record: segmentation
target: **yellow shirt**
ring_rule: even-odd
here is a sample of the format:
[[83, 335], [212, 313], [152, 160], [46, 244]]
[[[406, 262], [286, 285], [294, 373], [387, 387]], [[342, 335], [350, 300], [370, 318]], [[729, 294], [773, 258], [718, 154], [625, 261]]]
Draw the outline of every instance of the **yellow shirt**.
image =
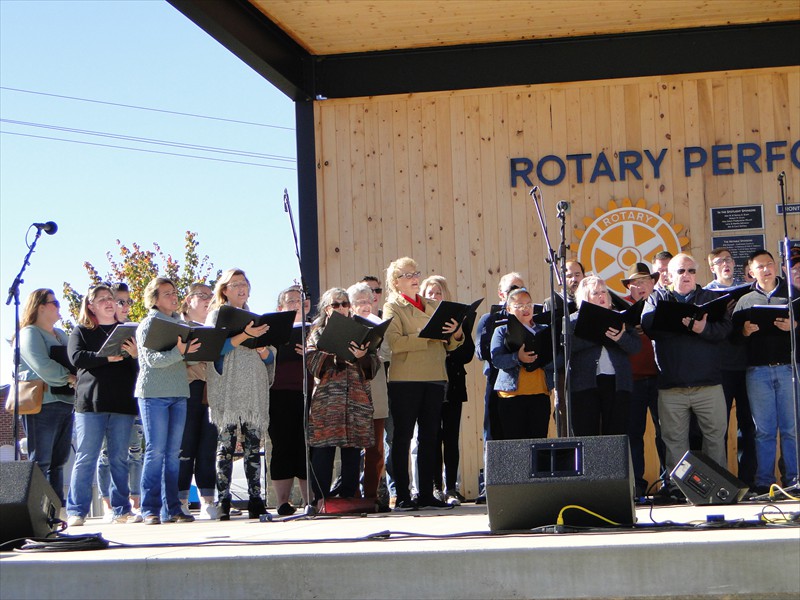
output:
[[546, 383], [545, 372], [541, 367], [532, 371], [527, 371], [524, 367], [520, 367], [518, 381], [517, 390], [513, 391], [498, 391], [498, 396], [504, 398], [514, 397], [520, 395], [549, 394]]

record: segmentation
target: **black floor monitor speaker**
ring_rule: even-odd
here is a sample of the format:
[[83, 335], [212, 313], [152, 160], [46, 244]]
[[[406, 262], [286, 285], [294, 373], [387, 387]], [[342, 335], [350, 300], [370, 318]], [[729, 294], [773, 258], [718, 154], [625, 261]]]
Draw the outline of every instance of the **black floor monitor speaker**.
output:
[[734, 476], [702, 452], [687, 451], [672, 471], [671, 478], [692, 505], [733, 504], [741, 500], [749, 490], [749, 486]]
[[53, 530], [52, 520], [58, 518], [61, 507], [60, 500], [37, 464], [26, 461], [17, 461], [13, 462], [0, 462], [0, 544], [4, 544], [12, 540], [28, 537], [44, 537]]
[[[628, 440], [627, 436], [593, 436], [574, 438], [487, 441], [486, 474], [486, 493], [490, 527], [491, 531], [526, 529], [556, 524], [559, 513], [565, 506], [576, 505], [594, 512], [609, 520], [622, 525], [632, 525], [635, 520], [634, 497], [634, 481]], [[596, 527], [610, 524], [577, 509], [567, 509], [563, 515], [565, 525]]]

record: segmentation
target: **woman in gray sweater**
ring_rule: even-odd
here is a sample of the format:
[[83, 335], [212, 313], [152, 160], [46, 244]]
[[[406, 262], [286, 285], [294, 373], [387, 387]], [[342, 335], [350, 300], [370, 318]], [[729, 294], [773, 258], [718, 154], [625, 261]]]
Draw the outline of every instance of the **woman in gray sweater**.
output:
[[[160, 524], [162, 520], [173, 522], [194, 522], [194, 517], [183, 513], [178, 495], [179, 455], [186, 415], [187, 398], [190, 394], [186, 367], [183, 361], [183, 355], [198, 351], [200, 344], [199, 340], [193, 340], [187, 344], [179, 338], [172, 349], [157, 352], [144, 346], [148, 332], [156, 319], [179, 322], [177, 311], [179, 304], [177, 289], [170, 279], [158, 277], [150, 281], [144, 291], [144, 304], [151, 309], [137, 329], [136, 338], [139, 349], [139, 370], [135, 391], [143, 423], [146, 442], [141, 485], [142, 498], [141, 502], [142, 514], [145, 524]], [[162, 474], [165, 485], [162, 490]]]

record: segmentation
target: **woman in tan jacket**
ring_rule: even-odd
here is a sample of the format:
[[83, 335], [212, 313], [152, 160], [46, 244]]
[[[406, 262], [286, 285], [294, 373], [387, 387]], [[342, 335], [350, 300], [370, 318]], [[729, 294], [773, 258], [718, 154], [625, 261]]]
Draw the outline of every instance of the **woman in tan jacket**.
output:
[[[446, 352], [457, 348], [463, 341], [464, 337], [458, 322], [452, 319], [441, 331], [448, 336], [444, 341], [421, 338], [418, 334], [435, 311], [438, 302], [419, 296], [421, 274], [415, 261], [407, 256], [393, 261], [387, 269], [387, 282], [391, 293], [383, 311], [383, 319], [393, 318], [384, 337], [390, 348], [392, 357], [388, 374], [390, 409], [394, 424], [392, 461], [397, 490], [396, 510], [415, 510], [419, 507], [445, 507], [449, 505], [433, 497], [433, 482], [436, 456], [435, 448], [441, 415], [441, 406], [445, 396], [447, 377], [445, 365]], [[411, 500], [408, 475], [409, 448], [415, 425], [418, 425], [418, 449], [417, 462], [419, 477], [419, 499], [415, 502]]]

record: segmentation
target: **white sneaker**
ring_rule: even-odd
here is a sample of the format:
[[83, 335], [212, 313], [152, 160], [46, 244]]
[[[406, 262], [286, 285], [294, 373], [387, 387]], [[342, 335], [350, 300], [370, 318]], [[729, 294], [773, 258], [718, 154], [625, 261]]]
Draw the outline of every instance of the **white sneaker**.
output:
[[113, 509], [109, 508], [104, 508], [103, 521], [103, 522], [108, 523], [112, 523], [114, 519], [114, 514]]
[[85, 517], [78, 515], [73, 515], [68, 517], [67, 522], [68, 527], [74, 527], [83, 526], [85, 522]]
[[201, 507], [199, 513], [196, 518], [199, 520], [217, 520], [219, 517], [219, 512], [218, 508], [216, 504], [210, 503], [201, 502]]
[[136, 514], [131, 512], [124, 514], [120, 515], [113, 518], [112, 523], [119, 524], [141, 523], [143, 520], [141, 514]]
[[183, 499], [185, 500], [181, 500], [181, 509], [182, 513], [186, 516], [192, 516], [189, 507], [189, 500], [187, 499]]

